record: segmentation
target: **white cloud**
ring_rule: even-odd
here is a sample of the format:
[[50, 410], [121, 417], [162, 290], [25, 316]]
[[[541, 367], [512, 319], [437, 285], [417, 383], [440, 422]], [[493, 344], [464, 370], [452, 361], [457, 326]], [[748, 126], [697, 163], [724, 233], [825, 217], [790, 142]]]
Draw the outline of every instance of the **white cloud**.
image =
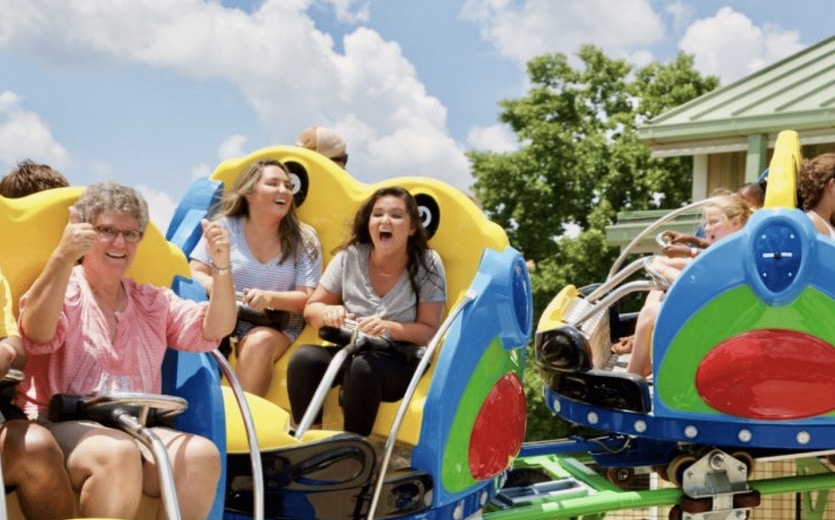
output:
[[[43, 60], [74, 64], [121, 62], [168, 69], [196, 80], [219, 79], [236, 86], [257, 113], [271, 143], [292, 142], [301, 130], [311, 124], [330, 125], [343, 133], [351, 150], [350, 170], [359, 180], [374, 181], [393, 176], [428, 172], [459, 187], [470, 182], [468, 162], [446, 129], [446, 110], [436, 97], [430, 96], [398, 44], [383, 40], [378, 33], [363, 26], [344, 36], [341, 52], [337, 52], [331, 36], [317, 29], [305, 10], [312, 6], [309, 0], [266, 0], [253, 13], [224, 8], [220, 3], [197, 0], [181, 0], [177, 2], [138, 2], [130, 0], [88, 3], [41, 0], [0, 0], [0, 47]], [[337, 16], [362, 21], [367, 14], [367, 2], [354, 9], [350, 0], [329, 0]]]
[[624, 57], [626, 61], [639, 67], [642, 67], [647, 65], [653, 61], [655, 61], [655, 58], [650, 51], [644, 49], [640, 49], [633, 52], [628, 52]]
[[498, 124], [485, 127], [476, 127], [470, 128], [467, 138], [467, 143], [474, 149], [481, 151], [490, 151], [500, 153], [512, 152], [518, 150], [519, 144], [515, 136], [507, 126]]
[[799, 40], [799, 34], [794, 31], [789, 31], [768, 23], [761, 28], [755, 25], [750, 18], [730, 7], [722, 7], [714, 16], [698, 20], [688, 27], [680, 43], [681, 50], [694, 56], [694, 66], [700, 73], [718, 75], [724, 85], [750, 74], [765, 66], [797, 52], [805, 47]]
[[48, 164], [60, 171], [71, 164], [71, 160], [68, 150], [54, 139], [48, 125], [35, 113], [24, 109], [22, 105], [22, 98], [14, 92], [4, 90], [0, 95], [0, 164], [5, 172], [23, 159], [30, 159], [36, 162]]
[[355, 0], [323, 0], [323, 3], [329, 4], [333, 7], [335, 15], [338, 21], [345, 23], [352, 24], [368, 22], [370, 18], [370, 7], [369, 2], [364, 2], [355, 10], [350, 9]]
[[140, 184], [134, 187], [144, 196], [148, 204], [150, 220], [156, 225], [164, 235], [176, 208], [177, 203], [167, 193], [153, 189], [145, 185]]
[[672, 17], [673, 26], [676, 31], [685, 29], [695, 15], [695, 9], [691, 6], [681, 1], [675, 1], [665, 7], [665, 11]]
[[206, 177], [213, 172], [213, 167], [205, 163], [201, 163], [191, 168], [191, 179], [194, 180], [201, 178]]
[[[398, 44], [382, 40], [378, 33], [361, 27], [344, 38], [345, 56], [337, 62], [342, 86], [341, 96], [355, 100], [355, 106], [345, 111], [345, 115], [331, 125], [347, 139], [351, 157], [348, 170], [366, 182], [375, 182], [392, 176], [411, 175], [424, 175], [438, 177], [461, 189], [472, 182], [469, 172], [469, 165], [462, 150], [448, 134], [446, 127], [447, 109], [435, 98], [427, 94], [425, 87], [419, 80], [411, 63], [404, 58]], [[356, 168], [357, 163], [367, 169], [363, 171]], [[328, 99], [332, 93], [327, 93], [321, 99]]]
[[107, 179], [112, 177], [113, 169], [112, 165], [108, 162], [102, 161], [92, 161], [87, 163], [85, 169], [91, 174], [95, 181]]
[[608, 54], [617, 57], [624, 57], [639, 48], [651, 45], [664, 37], [663, 23], [647, 0], [562, 0], [558, 2], [550, 0], [525, 0], [520, 3], [507, 0], [467, 0], [462, 9], [462, 16], [480, 25], [482, 38], [494, 45], [501, 54], [521, 63], [525, 63], [534, 56], [550, 52], [561, 52], [572, 56], [582, 44], [593, 43]]
[[247, 141], [247, 137], [240, 134], [236, 134], [231, 136], [222, 142], [218, 150], [218, 157], [221, 159], [236, 158], [245, 155], [244, 146]]

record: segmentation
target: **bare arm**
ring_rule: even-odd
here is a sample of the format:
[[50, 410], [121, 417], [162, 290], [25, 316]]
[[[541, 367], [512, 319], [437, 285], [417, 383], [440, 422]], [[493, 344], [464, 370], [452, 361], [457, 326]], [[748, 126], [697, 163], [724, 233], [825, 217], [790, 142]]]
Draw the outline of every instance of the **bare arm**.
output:
[[707, 239], [690, 234], [686, 234], [673, 230], [667, 230], [662, 235], [669, 244], [680, 244], [688, 246], [692, 244], [701, 249], [708, 247], [710, 243]]
[[304, 309], [304, 315], [305, 319], [310, 326], [318, 329], [325, 325], [336, 327], [341, 327], [344, 323], [345, 319], [354, 317], [349, 314], [343, 305], [340, 297], [319, 286], [313, 292], [309, 299], [307, 304]]
[[225, 337], [233, 331], [237, 320], [237, 304], [230, 269], [230, 256], [228, 232], [221, 223], [204, 220], [202, 223], [208, 251], [214, 266], [211, 270], [212, 279], [208, 310], [203, 323], [203, 336], [208, 339], [217, 339]]
[[[428, 344], [440, 326], [442, 312], [444, 305], [442, 302], [420, 302], [417, 306], [416, 322], [400, 322], [388, 320], [380, 320], [380, 324], [388, 329], [377, 335], [382, 335], [389, 334], [392, 340], [413, 343], [419, 345], [424, 345]], [[373, 321], [368, 325], [373, 327]]]
[[657, 256], [653, 258], [652, 263], [653, 267], [663, 276], [670, 281], [674, 281], [678, 277], [681, 272], [692, 260], [691, 258], [669, 258], [661, 256]]
[[829, 228], [826, 223], [826, 221], [815, 212], [811, 212], [806, 214], [811, 220], [815, 228], [819, 233], [829, 236], [830, 232]]
[[207, 294], [210, 294], [212, 289], [212, 270], [211, 266], [200, 261], [192, 259], [189, 263], [192, 276], [203, 287]]
[[33, 343], [47, 343], [54, 337], [62, 309], [70, 275], [79, 259], [90, 251], [98, 235], [91, 223], [80, 223], [74, 208], [70, 208], [70, 217], [61, 240], [41, 273], [28, 291], [29, 296], [26, 307], [21, 311], [21, 323], [23, 332]]
[[8, 372], [12, 368], [22, 369], [25, 364], [26, 355], [21, 338], [17, 336], [9, 336], [4, 338], [0, 339], [0, 377], [4, 377]]
[[273, 291], [258, 289], [245, 289], [244, 294], [243, 303], [249, 307], [259, 311], [263, 311], [267, 308], [289, 312], [293, 314], [302, 314], [310, 297], [316, 289], [312, 287], [295, 287], [291, 290], [287, 291]]

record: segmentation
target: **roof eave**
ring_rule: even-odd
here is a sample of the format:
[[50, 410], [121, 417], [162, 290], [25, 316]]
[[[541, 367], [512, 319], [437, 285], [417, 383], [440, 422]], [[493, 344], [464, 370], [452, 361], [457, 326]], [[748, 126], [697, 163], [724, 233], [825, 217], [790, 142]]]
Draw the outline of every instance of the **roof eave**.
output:
[[723, 139], [738, 137], [746, 138], [751, 135], [777, 132], [789, 128], [799, 131], [826, 128], [835, 128], [835, 109], [824, 109], [803, 113], [787, 113], [714, 120], [702, 122], [694, 122], [670, 124], [649, 124], [638, 127], [637, 132], [640, 140], [650, 145], [698, 140]]

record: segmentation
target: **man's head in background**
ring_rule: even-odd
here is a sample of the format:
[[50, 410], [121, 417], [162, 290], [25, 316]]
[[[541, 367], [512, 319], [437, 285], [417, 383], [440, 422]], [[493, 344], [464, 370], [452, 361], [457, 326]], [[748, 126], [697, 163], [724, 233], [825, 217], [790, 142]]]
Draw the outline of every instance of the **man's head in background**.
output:
[[35, 163], [28, 159], [19, 163], [0, 180], [0, 195], [9, 198], [19, 198], [34, 193], [49, 189], [70, 186], [65, 176], [48, 165]]
[[317, 152], [345, 168], [348, 158], [345, 141], [338, 133], [331, 129], [323, 127], [316, 127], [314, 126], [302, 132], [298, 139], [297, 145]]

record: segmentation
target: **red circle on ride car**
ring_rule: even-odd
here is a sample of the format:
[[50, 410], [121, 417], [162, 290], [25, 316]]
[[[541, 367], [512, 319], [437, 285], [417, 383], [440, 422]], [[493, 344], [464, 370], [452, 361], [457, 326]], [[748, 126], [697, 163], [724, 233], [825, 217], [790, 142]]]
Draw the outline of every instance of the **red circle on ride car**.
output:
[[782, 420], [812, 417], [835, 410], [835, 347], [819, 338], [802, 332], [779, 329], [762, 329], [742, 333], [724, 341], [707, 354], [698, 367], [695, 380], [696, 389], [705, 402], [717, 410], [734, 416], [762, 420]]

